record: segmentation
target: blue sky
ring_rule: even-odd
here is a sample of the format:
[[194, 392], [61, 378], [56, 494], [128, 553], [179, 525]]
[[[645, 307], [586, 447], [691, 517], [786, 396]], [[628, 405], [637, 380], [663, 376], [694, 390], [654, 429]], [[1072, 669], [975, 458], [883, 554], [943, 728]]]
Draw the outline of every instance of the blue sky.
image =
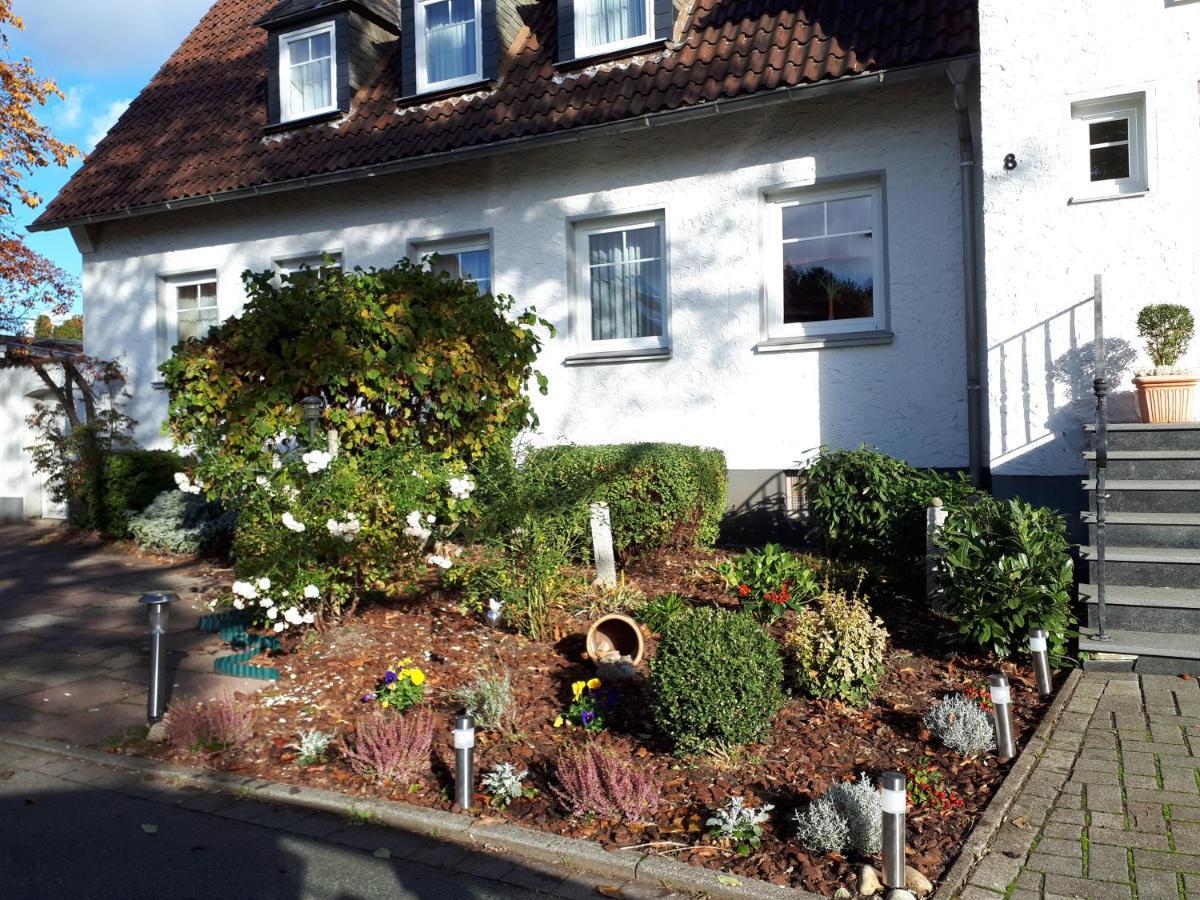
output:
[[[39, 75], [54, 79], [66, 95], [66, 101], [53, 101], [38, 113], [38, 119], [52, 128], [58, 138], [75, 144], [88, 153], [204, 14], [213, 0], [14, 0], [14, 12], [25, 20], [25, 31], [11, 34], [11, 57], [30, 56]], [[81, 269], [80, 256], [66, 231], [28, 235], [31, 246], [77, 276]], [[71, 170], [52, 168], [37, 173], [25, 183], [48, 201], [63, 187], [78, 163]], [[17, 217], [22, 227], [37, 217], [37, 211]]]

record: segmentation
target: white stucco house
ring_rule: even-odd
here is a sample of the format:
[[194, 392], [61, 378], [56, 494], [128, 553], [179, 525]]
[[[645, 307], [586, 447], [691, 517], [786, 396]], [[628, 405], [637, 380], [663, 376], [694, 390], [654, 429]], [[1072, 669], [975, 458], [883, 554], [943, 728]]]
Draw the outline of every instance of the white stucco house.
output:
[[[541, 361], [550, 392], [537, 400], [541, 442], [675, 441], [720, 447], [728, 456], [733, 510], [773, 517], [792, 505], [788, 474], [817, 447], [872, 444], [921, 466], [962, 467], [1001, 491], [1080, 510], [1083, 426], [1091, 415], [1092, 276], [1105, 276], [1106, 329], [1121, 370], [1114, 412], [1132, 417], [1128, 380], [1139, 354], [1132, 320], [1147, 301], [1196, 302], [1200, 126], [1200, 3], [1153, 0], [1045, 0], [1035, 9], [1002, 0], [537, 0], [218, 0], [33, 227], [70, 229], [83, 255], [87, 353], [124, 362], [141, 444], [159, 446], [166, 401], [155, 371], [175, 342], [241, 310], [243, 270], [287, 269], [333, 253], [345, 267], [386, 265], [433, 251], [487, 288], [513, 295], [558, 325]], [[1132, 49], [1131, 34], [1153, 35], [1152, 47]]]

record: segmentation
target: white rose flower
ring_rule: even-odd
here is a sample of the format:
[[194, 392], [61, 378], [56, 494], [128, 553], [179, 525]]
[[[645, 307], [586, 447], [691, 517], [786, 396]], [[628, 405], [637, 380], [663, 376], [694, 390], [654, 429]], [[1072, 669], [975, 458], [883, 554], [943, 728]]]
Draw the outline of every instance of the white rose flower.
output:
[[475, 488], [475, 484], [469, 475], [458, 478], [451, 478], [448, 485], [451, 496], [459, 500], [464, 500], [468, 498]]
[[315, 616], [313, 612], [308, 612], [303, 615], [303, 620], [304, 624], [314, 624], [315, 620]]
[[260, 600], [260, 606], [263, 608], [269, 608], [274, 605], [274, 601], [270, 597], [265, 597]]
[[273, 625], [273, 630], [277, 633], [284, 631], [287, 626], [284, 622], [276, 622], [274, 626]]
[[303, 595], [306, 599], [316, 599], [320, 597], [320, 592], [317, 586], [310, 584], [305, 587]]
[[265, 591], [270, 589], [271, 583], [269, 577], [263, 577], [258, 579], [256, 586], [258, 590]]
[[332, 455], [324, 451], [314, 450], [302, 455], [301, 459], [306, 464], [306, 471], [310, 474], [315, 474], [327, 468], [332, 460]]
[[279, 612], [277, 607], [273, 606], [267, 610], [267, 617], [272, 620], [278, 619]]
[[290, 511], [282, 515], [281, 520], [285, 527], [294, 532], [299, 533], [306, 530], [304, 523], [298, 521]]
[[437, 520], [435, 515], [429, 513], [426, 517], [426, 521], [430, 524], [434, 524]]
[[253, 584], [243, 581], [235, 580], [232, 587], [233, 593], [245, 599], [252, 600], [256, 598], [257, 592]]
[[273, 454], [271, 459], [271, 463], [272, 469], [277, 470], [282, 469], [282, 460], [278, 454]]
[[430, 565], [439, 567], [443, 569], [448, 569], [452, 566], [452, 562], [448, 557], [436, 554], [432, 554], [426, 557], [426, 562]]
[[258, 475], [255, 480], [257, 485], [262, 486], [266, 486], [268, 483], [268, 479], [263, 475]]
[[244, 601], [240, 599], [234, 599], [232, 605], [235, 610], [243, 610], [245, 605]]

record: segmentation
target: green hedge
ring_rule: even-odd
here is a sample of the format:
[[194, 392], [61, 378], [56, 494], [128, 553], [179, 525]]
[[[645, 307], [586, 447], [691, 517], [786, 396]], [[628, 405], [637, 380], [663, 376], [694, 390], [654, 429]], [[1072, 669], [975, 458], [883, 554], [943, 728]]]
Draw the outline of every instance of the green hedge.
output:
[[173, 474], [183, 469], [183, 462], [178, 456], [168, 451], [131, 450], [105, 454], [100, 461], [83, 472], [80, 485], [70, 498], [70, 519], [72, 524], [81, 529], [99, 531], [111, 537], [124, 538], [129, 536], [129, 514], [142, 512], [162, 492], [176, 487]]
[[666, 546], [707, 546], [715, 542], [726, 507], [727, 472], [724, 454], [720, 450], [666, 443], [616, 445], [556, 446], [530, 451], [517, 477], [523, 484], [520, 492], [535, 514], [562, 516], [568, 528], [590, 545], [590, 503], [600, 501], [609, 504], [615, 551], [622, 556]]

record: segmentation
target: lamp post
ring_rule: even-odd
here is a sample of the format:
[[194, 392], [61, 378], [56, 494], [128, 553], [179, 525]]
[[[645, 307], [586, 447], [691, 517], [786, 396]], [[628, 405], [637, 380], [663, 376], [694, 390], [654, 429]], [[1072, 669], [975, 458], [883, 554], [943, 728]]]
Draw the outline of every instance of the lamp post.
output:
[[997, 744], [997, 754], [1002, 761], [1010, 759], [1016, 754], [1011, 719], [1011, 691], [1007, 677], [1001, 673], [989, 676], [990, 693], [993, 704]]
[[163, 592], [144, 594], [139, 602], [147, 607], [150, 627], [150, 658], [147, 711], [148, 724], [153, 725], [163, 719], [163, 697], [162, 686], [163, 664], [163, 646], [169, 614], [169, 606], [179, 600], [178, 594]]
[[315, 443], [317, 425], [320, 423], [325, 405], [323, 399], [317, 396], [311, 395], [301, 400], [302, 419], [308, 426], [310, 447]]
[[1045, 629], [1036, 628], [1031, 631], [1029, 643], [1037, 681], [1039, 696], [1043, 698], [1049, 697], [1052, 692], [1052, 679], [1048, 656], [1047, 633]]
[[474, 761], [475, 731], [473, 717], [469, 715], [461, 715], [456, 718], [453, 733], [456, 765], [455, 780], [455, 802], [464, 810], [468, 809], [474, 804]]
[[906, 884], [905, 864], [907, 792], [905, 774], [893, 771], [883, 773], [881, 780], [881, 799], [883, 826], [882, 841], [882, 861], [885, 886], [892, 888], [904, 888]]

